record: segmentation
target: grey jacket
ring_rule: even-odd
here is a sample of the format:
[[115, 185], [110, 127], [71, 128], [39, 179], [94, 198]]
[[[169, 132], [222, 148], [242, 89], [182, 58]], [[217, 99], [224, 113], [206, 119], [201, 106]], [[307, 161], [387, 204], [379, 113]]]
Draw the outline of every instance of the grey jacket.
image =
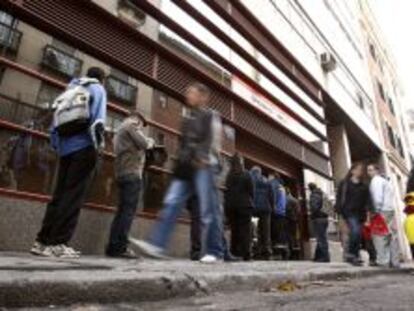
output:
[[143, 126], [142, 122], [133, 118], [126, 118], [120, 126], [114, 138], [114, 149], [116, 157], [115, 160], [115, 176], [119, 178], [126, 175], [135, 175], [142, 178], [143, 169], [145, 164], [145, 151], [154, 147], [154, 140], [145, 136], [142, 130]]
[[219, 165], [219, 155], [221, 144], [221, 136], [222, 126], [221, 119], [218, 113], [209, 109], [193, 109], [189, 117], [187, 117], [183, 120], [182, 129], [182, 135], [180, 143], [180, 148], [178, 156], [180, 160], [185, 161], [191, 160], [202, 161], [210, 165]]

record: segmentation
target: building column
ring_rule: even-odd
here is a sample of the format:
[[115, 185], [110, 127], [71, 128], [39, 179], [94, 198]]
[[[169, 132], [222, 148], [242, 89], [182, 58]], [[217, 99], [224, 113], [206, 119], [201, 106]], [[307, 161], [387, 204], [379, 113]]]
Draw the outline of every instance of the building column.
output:
[[349, 170], [351, 166], [351, 159], [348, 136], [345, 129], [346, 128], [342, 125], [337, 126], [328, 126], [327, 130], [329, 139], [329, 145], [331, 158], [331, 162], [334, 180], [336, 184], [345, 177]]

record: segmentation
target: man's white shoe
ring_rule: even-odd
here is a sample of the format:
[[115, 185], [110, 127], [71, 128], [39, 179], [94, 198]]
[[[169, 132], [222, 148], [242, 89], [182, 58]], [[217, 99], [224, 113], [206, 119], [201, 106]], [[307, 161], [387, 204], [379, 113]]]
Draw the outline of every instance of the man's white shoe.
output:
[[80, 256], [80, 252], [74, 250], [74, 249], [63, 244], [58, 245], [52, 246], [51, 245], [52, 253], [53, 251], [55, 257], [62, 258], [79, 258]]
[[223, 261], [217, 257], [213, 255], [206, 255], [204, 256], [200, 259], [201, 264], [202, 263], [208, 264], [212, 264], [217, 263]]
[[54, 253], [51, 247], [43, 245], [43, 244], [37, 241], [35, 241], [30, 251], [33, 255], [45, 257], [55, 257]]
[[145, 241], [132, 238], [129, 238], [129, 242], [134, 245], [139, 249], [141, 253], [149, 257], [157, 259], [168, 259], [168, 258], [164, 253], [163, 249]]

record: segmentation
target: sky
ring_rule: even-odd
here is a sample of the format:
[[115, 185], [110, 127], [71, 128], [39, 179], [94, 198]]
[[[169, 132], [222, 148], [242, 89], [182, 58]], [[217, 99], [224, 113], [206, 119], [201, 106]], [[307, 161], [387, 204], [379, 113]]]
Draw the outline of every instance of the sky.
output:
[[405, 107], [414, 109], [414, 21], [414, 0], [370, 0], [371, 7], [384, 34], [389, 47], [391, 48], [398, 67], [398, 72], [403, 85], [405, 96]]

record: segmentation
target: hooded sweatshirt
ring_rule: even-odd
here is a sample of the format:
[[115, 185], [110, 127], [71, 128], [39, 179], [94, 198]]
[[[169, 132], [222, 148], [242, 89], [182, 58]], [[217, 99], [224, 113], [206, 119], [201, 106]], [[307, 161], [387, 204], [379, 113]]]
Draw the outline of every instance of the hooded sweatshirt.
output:
[[390, 181], [386, 178], [380, 175], [377, 175], [372, 178], [370, 185], [370, 192], [373, 206], [376, 212], [387, 212], [394, 211], [394, 192]]
[[106, 118], [107, 102], [107, 96], [106, 91], [102, 85], [96, 79], [84, 78], [72, 80], [69, 85], [68, 88], [79, 85], [83, 82], [90, 80], [90, 84], [86, 85], [86, 88], [89, 92], [91, 96], [90, 110], [91, 116], [91, 125], [90, 130], [68, 137], [60, 137], [57, 132], [56, 128], [52, 126], [51, 131], [51, 142], [52, 146], [57, 152], [60, 157], [63, 157], [86, 148], [97, 144], [97, 138], [95, 129], [99, 127], [104, 128]]
[[271, 213], [274, 205], [273, 192], [270, 184], [262, 174], [262, 170], [258, 167], [254, 167], [251, 171], [251, 175], [253, 180], [254, 188], [254, 212], [259, 213]]

